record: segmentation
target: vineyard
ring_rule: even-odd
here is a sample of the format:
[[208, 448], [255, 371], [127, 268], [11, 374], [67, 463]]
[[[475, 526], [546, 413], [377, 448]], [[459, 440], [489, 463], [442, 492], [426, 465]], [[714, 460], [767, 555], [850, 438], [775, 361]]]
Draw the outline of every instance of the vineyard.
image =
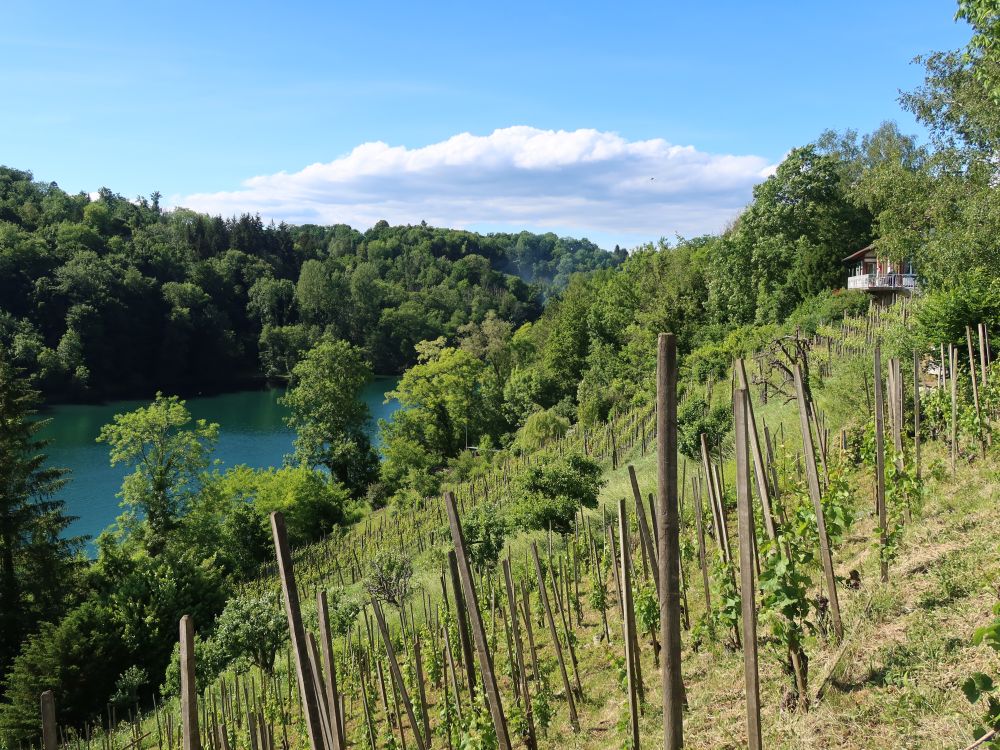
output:
[[[532, 454], [495, 461], [488, 471], [407, 512], [377, 511], [347, 532], [307, 547], [290, 550], [282, 515], [271, 516], [276, 561], [240, 593], [252, 602], [281, 594], [283, 635], [273, 667], [267, 658], [203, 679], [197, 623], [186, 617], [179, 624], [178, 698], [168, 699], [147, 714], [113, 712], [77, 729], [59, 725], [52, 693], [40, 696], [44, 748], [267, 750], [286, 748], [456, 749], [657, 747], [756, 748], [989, 747], [1000, 713], [992, 677], [1000, 673], [1000, 620], [993, 621], [1000, 590], [995, 503], [1000, 478], [992, 434], [1000, 408], [1000, 379], [985, 326], [966, 330], [962, 343], [925, 346], [912, 335], [905, 305], [827, 323], [811, 337], [793, 330], [733, 363], [726, 375], [701, 381], [677, 362], [672, 335], [659, 336], [656, 403], [614, 415], [600, 430], [575, 429]], [[598, 503], [536, 532], [498, 533], [489, 521], [518, 499], [515, 475], [573, 455], [599, 460], [604, 470]], [[678, 413], [681, 400], [693, 393], [730, 410], [732, 429], [718, 435], [696, 432]]]

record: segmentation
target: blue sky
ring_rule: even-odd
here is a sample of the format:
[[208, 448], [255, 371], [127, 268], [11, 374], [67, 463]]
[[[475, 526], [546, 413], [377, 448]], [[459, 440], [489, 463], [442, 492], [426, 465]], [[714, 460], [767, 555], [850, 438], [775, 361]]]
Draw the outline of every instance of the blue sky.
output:
[[958, 47], [968, 38], [967, 26], [953, 21], [955, 4], [947, 1], [816, 2], [482, 3], [43, 3], [7, 0], [0, 29], [0, 160], [75, 192], [106, 186], [129, 197], [159, 190], [167, 203], [228, 214], [250, 209], [270, 218], [365, 226], [380, 218], [492, 229], [526, 228], [589, 236], [606, 245], [718, 230], [746, 204], [752, 188], [789, 149], [815, 138], [824, 128], [870, 130], [886, 119], [896, 119], [906, 132], [920, 132], [895, 101], [899, 91], [919, 84], [922, 70], [909, 62], [917, 54]]

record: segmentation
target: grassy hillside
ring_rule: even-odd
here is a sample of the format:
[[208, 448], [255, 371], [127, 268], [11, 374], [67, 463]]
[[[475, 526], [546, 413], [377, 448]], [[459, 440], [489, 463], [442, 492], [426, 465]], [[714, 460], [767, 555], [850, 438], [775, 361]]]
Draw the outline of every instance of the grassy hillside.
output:
[[[792, 711], [783, 653], [768, 630], [763, 609], [758, 633], [764, 746], [787, 748], [951, 748], [969, 745], [982, 710], [966, 701], [961, 685], [973, 672], [1000, 673], [1000, 659], [989, 647], [972, 645], [972, 631], [991, 622], [991, 609], [1000, 596], [1000, 563], [995, 502], [1000, 481], [996, 451], [979, 458], [976, 443], [964, 434], [955, 476], [949, 470], [948, 446], [939, 440], [923, 442], [923, 489], [901, 529], [886, 583], [880, 583], [873, 471], [853, 455], [854, 437], [868, 414], [859, 371], [871, 365], [869, 352], [834, 357], [814, 356], [812, 386], [815, 403], [831, 435], [828, 460], [831, 476], [845, 478], [844, 505], [854, 519], [833, 551], [845, 631], [844, 643], [836, 643], [819, 613], [803, 644], [809, 659], [809, 711]], [[517, 533], [505, 541], [515, 580], [525, 581], [531, 597], [533, 630], [541, 676], [528, 666], [540, 747], [603, 748], [627, 743], [628, 710], [625, 698], [622, 625], [608, 567], [596, 575], [587, 536], [593, 533], [593, 551], [602, 551], [602, 520], [612, 526], [620, 497], [629, 509], [636, 598], [652, 586], [643, 573], [627, 463], [633, 464], [643, 494], [655, 491], [656, 457], [638, 441], [628, 450], [625, 435], [641, 435], [642, 419], [626, 415], [616, 422], [617, 469], [607, 457], [598, 507], [587, 510], [576, 535]], [[296, 564], [307, 627], [315, 628], [315, 591], [322, 587], [339, 601], [367, 599], [358, 573], [366, 576], [380, 548], [398, 547], [415, 566], [406, 632], [420, 634], [433, 746], [493, 747], [484, 705], [472, 721], [466, 695], [464, 726], [445, 735], [445, 681], [452, 690], [437, 623], [448, 621], [457, 660], [457, 631], [444, 614], [441, 577], [450, 543], [439, 504], [432, 502], [422, 512], [376, 512], [346, 537], [296, 551]], [[714, 639], [705, 631], [705, 605], [696, 551], [690, 481], [702, 468], [687, 460], [683, 508], [686, 593], [692, 630], [683, 632], [683, 673], [686, 691], [685, 738], [689, 747], [737, 748], [746, 746], [743, 657], [728, 641], [717, 619]], [[360, 687], [365, 683], [378, 747], [400, 747], [389, 689], [385, 719], [375, 665], [390, 679], [377, 632], [370, 642], [366, 613], [337, 645], [340, 686], [346, 700], [349, 740], [362, 747], [368, 744]], [[533, 541], [546, 562], [551, 554], [565, 600], [565, 613], [554, 617], [565, 652], [572, 635], [582, 693], [575, 701], [582, 731], [573, 732], [551, 640], [539, 607], [537, 579], [527, 557]], [[513, 701], [515, 689], [505, 637], [505, 595], [498, 572], [488, 572], [477, 584], [508, 720], [515, 727], [525, 720]], [[754, 386], [758, 425], [765, 423], [778, 439], [777, 464], [785, 491], [801, 485], [796, 468], [801, 447], [795, 402], [773, 394], [765, 406]], [[294, 746], [306, 746], [286, 652], [269, 680], [251, 668], [252, 683], [284, 686], [266, 702], [274, 732]], [[640, 656], [646, 692], [641, 719], [642, 746], [662, 745], [659, 679], [650, 638], [639, 632]], [[467, 503], [487, 492], [502, 495], [508, 466], [458, 489]], [[400, 635], [398, 616], [389, 616], [413, 700], [417, 701], [411, 640]], [[164, 735], [167, 715], [178, 715], [173, 701], [142, 724], [148, 745]], [[610, 643], [603, 638], [603, 621], [593, 595], [596, 579], [606, 583]], [[821, 593], [818, 561], [803, 565], [811, 603]], [[728, 401], [729, 377], [712, 384], [688, 384], [688, 390], [710, 388], [712, 401]], [[247, 746], [250, 737], [230, 709], [227, 727], [236, 746]], [[551, 449], [558, 453], [580, 446], [583, 435], [572, 433]], [[735, 468], [731, 455], [722, 470], [731, 495]], [[852, 448], [844, 454], [837, 437], [842, 427], [850, 431]], [[273, 590], [277, 582], [266, 577], [248, 589]], [[712, 570], [713, 601], [718, 608], [720, 576]], [[553, 716], [542, 734], [538, 717], [548, 707]], [[574, 563], [579, 566], [579, 599], [571, 582]], [[728, 505], [730, 535], [735, 546], [735, 514]], [[934, 382], [925, 376], [924, 396], [930, 400]], [[411, 747], [414, 740], [403, 713], [405, 740]], [[589, 449], [603, 454], [593, 431]], [[222, 676], [232, 695], [234, 672]], [[464, 670], [457, 664], [457, 683], [462, 691]], [[857, 320], [850, 329], [864, 332], [865, 320]], [[860, 582], [855, 589], [844, 585], [852, 575]], [[221, 696], [219, 680], [209, 692]], [[831, 368], [820, 374], [821, 357]]]

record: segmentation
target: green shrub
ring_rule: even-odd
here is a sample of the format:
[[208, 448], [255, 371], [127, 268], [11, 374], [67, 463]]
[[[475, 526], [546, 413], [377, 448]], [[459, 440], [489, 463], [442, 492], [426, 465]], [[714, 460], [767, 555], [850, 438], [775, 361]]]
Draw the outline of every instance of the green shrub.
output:
[[965, 340], [965, 329], [967, 325], [975, 331], [977, 325], [982, 322], [995, 332], [1000, 325], [1000, 279], [979, 271], [959, 275], [946, 286], [926, 292], [915, 304], [915, 313], [920, 332], [928, 344], [951, 343], [963, 344]]
[[288, 627], [280, 596], [277, 591], [258, 594], [238, 594], [229, 600], [218, 620], [213, 640], [219, 653], [230, 663], [236, 662], [238, 666], [254, 665], [269, 675], [273, 669], [275, 655], [288, 636]]
[[565, 436], [570, 426], [570, 421], [550, 409], [537, 411], [531, 414], [517, 434], [516, 447], [526, 453], [532, 453]]
[[719, 402], [710, 408], [700, 393], [689, 396], [681, 402], [678, 412], [678, 446], [681, 453], [693, 460], [700, 460], [700, 435], [705, 434], [709, 447], [718, 445], [731, 428], [732, 416], [729, 404]]
[[598, 495], [603, 483], [600, 464], [573, 452], [542, 464], [531, 465], [514, 478], [513, 489], [516, 500], [510, 512], [512, 523], [517, 528], [542, 530], [550, 528], [564, 534], [572, 530], [573, 520], [581, 507], [596, 507]]
[[352, 521], [356, 513], [348, 490], [324, 473], [304, 466], [296, 466], [257, 472], [254, 505], [265, 515], [277, 510], [284, 513], [291, 545], [300, 545], [319, 539], [336, 527]]
[[495, 565], [504, 546], [508, 531], [507, 523], [498, 506], [491, 502], [484, 502], [475, 506], [462, 516], [462, 526], [470, 561], [480, 569], [491, 568]]

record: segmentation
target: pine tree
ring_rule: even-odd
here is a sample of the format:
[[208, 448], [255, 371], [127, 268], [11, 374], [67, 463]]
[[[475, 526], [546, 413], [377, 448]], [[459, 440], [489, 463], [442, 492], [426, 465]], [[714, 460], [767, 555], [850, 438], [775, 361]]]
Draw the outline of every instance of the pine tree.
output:
[[37, 436], [48, 421], [35, 418], [39, 395], [28, 379], [12, 362], [6, 351], [0, 348], [0, 681], [4, 677], [24, 638], [43, 620], [50, 620], [59, 615], [73, 582], [74, 560], [83, 540], [63, 537], [63, 532], [74, 519], [64, 513], [64, 503], [55, 497], [66, 481], [66, 470], [46, 466], [46, 456], [42, 451], [49, 442]]

